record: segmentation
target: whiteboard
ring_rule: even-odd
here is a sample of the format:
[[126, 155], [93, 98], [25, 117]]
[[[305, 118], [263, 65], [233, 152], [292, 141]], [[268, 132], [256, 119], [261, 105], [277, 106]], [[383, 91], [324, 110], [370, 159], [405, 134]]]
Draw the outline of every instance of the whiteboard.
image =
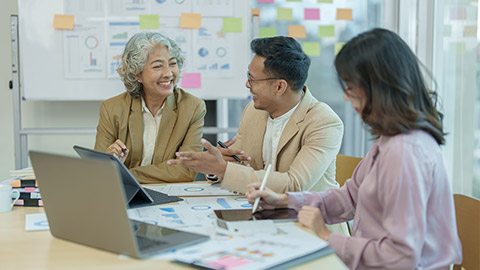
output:
[[[209, 100], [220, 98], [246, 98], [250, 93], [245, 86], [246, 74], [251, 55], [249, 45], [251, 38], [250, 1], [219, 0], [43, 0], [18, 0], [20, 73], [22, 97], [26, 100], [104, 100], [125, 91], [123, 84], [116, 73], [111, 61], [123, 51], [123, 46], [113, 48], [112, 36], [117, 37], [123, 36], [117, 30], [123, 26], [130, 27], [129, 33], [137, 31], [157, 31], [165, 33], [173, 39], [177, 36], [181, 42], [177, 42], [185, 53], [186, 59], [182, 74], [200, 73], [202, 85], [184, 89], [201, 98]], [[202, 14], [202, 29], [183, 29], [179, 28], [182, 9], [178, 8], [180, 4], [189, 6], [184, 10]], [[53, 29], [54, 14], [75, 15], [75, 26], [73, 30]], [[206, 55], [205, 50], [200, 51], [203, 45], [212, 49], [210, 55], [214, 55], [216, 45], [225, 48], [221, 52], [222, 59], [228, 63], [221, 65], [224, 70], [215, 71], [221, 67], [214, 64], [215, 60], [203, 60], [198, 54]], [[141, 30], [139, 24], [139, 16], [152, 14], [159, 14], [160, 29]], [[220, 30], [223, 17], [241, 18], [242, 31], [238, 33], [232, 32], [224, 33]], [[205, 33], [212, 34], [215, 38], [210, 39], [201, 38]], [[96, 37], [88, 34], [95, 29]], [[81, 46], [89, 45], [90, 52]], [[181, 87], [181, 80], [177, 85]]]

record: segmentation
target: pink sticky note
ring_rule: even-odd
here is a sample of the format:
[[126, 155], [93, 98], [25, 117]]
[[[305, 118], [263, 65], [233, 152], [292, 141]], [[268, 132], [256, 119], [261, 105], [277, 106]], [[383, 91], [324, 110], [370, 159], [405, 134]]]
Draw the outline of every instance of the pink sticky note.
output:
[[304, 11], [304, 19], [307, 20], [319, 20], [320, 18], [320, 9], [316, 8], [305, 8]]
[[201, 88], [201, 73], [184, 73], [182, 74], [181, 87], [184, 88]]
[[35, 192], [35, 187], [25, 187], [25, 192], [27, 193], [31, 193]]
[[257, 0], [258, 3], [274, 3], [274, 0]]

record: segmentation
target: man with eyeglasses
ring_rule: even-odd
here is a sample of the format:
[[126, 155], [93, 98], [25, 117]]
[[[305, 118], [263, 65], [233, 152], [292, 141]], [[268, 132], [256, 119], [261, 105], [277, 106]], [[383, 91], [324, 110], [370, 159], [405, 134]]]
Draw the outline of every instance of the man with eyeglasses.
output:
[[[224, 143], [231, 148], [227, 149], [213, 147], [208, 141], [202, 139], [202, 145], [208, 150], [204, 152], [177, 152], [178, 159], [168, 161], [169, 164], [184, 165], [195, 171], [207, 174], [212, 181], [217, 176], [222, 188], [244, 193], [248, 184], [254, 182], [261, 182], [268, 164], [272, 164], [273, 169], [266, 186], [276, 192], [301, 191], [319, 191], [339, 187], [335, 180], [335, 161], [341, 145], [343, 134], [343, 124], [340, 119], [329, 106], [315, 99], [305, 85], [311, 60], [303, 51], [301, 45], [291, 37], [278, 36], [276, 37], [255, 39], [251, 43], [251, 49], [255, 54], [250, 63], [247, 75], [246, 87], [250, 89], [252, 100], [245, 108], [236, 138]], [[335, 231], [347, 232], [343, 223], [340, 228]], [[242, 162], [235, 162], [232, 155], [237, 155]]]

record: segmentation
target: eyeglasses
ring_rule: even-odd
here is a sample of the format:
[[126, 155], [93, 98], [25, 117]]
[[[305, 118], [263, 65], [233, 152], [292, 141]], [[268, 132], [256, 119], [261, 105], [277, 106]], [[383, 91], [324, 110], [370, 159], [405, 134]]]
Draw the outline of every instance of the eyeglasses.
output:
[[248, 72], [247, 75], [247, 80], [250, 85], [252, 85], [253, 82], [265, 81], [270, 80], [275, 80], [284, 79], [282, 78], [271, 78], [255, 79], [251, 78], [251, 76]]

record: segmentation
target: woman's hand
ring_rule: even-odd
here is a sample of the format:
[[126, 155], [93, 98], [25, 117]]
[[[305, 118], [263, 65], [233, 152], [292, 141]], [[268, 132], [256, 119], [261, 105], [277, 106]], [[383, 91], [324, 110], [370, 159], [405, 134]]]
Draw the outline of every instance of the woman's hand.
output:
[[298, 214], [298, 219], [300, 223], [304, 226], [309, 228], [319, 237], [328, 242], [328, 238], [331, 233], [326, 227], [323, 217], [320, 210], [316, 207], [308, 206], [303, 206]]
[[126, 146], [121, 140], [118, 139], [106, 149], [105, 152], [116, 155], [122, 162], [125, 162], [126, 158], [128, 155], [129, 151]]
[[286, 208], [288, 207], [288, 194], [282, 194], [276, 193], [266, 187], [263, 191], [259, 190], [261, 183], [252, 183], [247, 186], [247, 192], [245, 195], [247, 198], [249, 203], [253, 205], [254, 202], [257, 197], [260, 197], [259, 206], [265, 209]]

